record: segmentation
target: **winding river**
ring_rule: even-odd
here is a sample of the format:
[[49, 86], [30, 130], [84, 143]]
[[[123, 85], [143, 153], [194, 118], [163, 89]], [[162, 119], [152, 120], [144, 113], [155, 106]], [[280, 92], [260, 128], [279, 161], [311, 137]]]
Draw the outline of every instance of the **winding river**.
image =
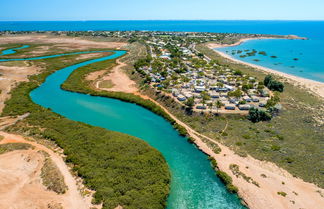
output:
[[[144, 140], [163, 154], [169, 166], [171, 173], [171, 189], [167, 205], [167, 209], [240, 209], [245, 208], [240, 202], [237, 196], [229, 193], [217, 177], [206, 156], [193, 145], [187, 142], [186, 138], [180, 136], [170, 123], [161, 117], [140, 106], [114, 99], [93, 96], [61, 90], [60, 86], [74, 70], [90, 64], [119, 57], [125, 54], [127, 51], [114, 51], [112, 55], [87, 61], [67, 67], [57, 71], [48, 77], [42, 85], [30, 93], [32, 100], [36, 103], [72, 120], [78, 121], [135, 136]], [[41, 57], [14, 59], [0, 59], [0, 61], [23, 60], [35, 60], [76, 54], [95, 53], [93, 52], [82, 52], [54, 55]]]
[[7, 49], [2, 51], [0, 55], [1, 56], [7, 55], [14, 54], [17, 52], [16, 50], [27, 48], [30, 46], [28, 45], [24, 45], [20, 47]]

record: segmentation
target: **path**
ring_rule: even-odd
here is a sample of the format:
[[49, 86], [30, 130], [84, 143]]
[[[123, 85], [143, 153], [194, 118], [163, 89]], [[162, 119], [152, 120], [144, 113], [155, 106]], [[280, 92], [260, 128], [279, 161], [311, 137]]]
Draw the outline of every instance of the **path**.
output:
[[[123, 72], [123, 67], [127, 66], [128, 65], [120, 61], [120, 59], [117, 59], [117, 65], [106, 75], [105, 75], [98, 80], [95, 85], [97, 89], [100, 89], [108, 91], [118, 92], [133, 93], [139, 90], [136, 87], [136, 83], [127, 76], [125, 72]], [[104, 81], [111, 81], [113, 85], [111, 88], [100, 88], [100, 83]], [[89, 77], [92, 77], [90, 73]]]
[[[199, 149], [217, 160], [219, 169], [229, 174], [233, 179], [233, 184], [239, 188], [239, 194], [248, 205], [250, 209], [259, 209], [263, 208], [272, 209], [281, 209], [292, 208], [296, 209], [305, 208], [320, 209], [323, 204], [324, 206], [324, 198], [316, 191], [321, 191], [324, 195], [324, 190], [319, 188], [313, 184], [305, 182], [302, 180], [294, 177], [285, 170], [270, 162], [261, 161], [253, 158], [251, 156], [243, 157], [237, 155], [234, 151], [215, 140], [199, 133], [170, 113], [165, 107], [153, 99], [140, 93], [137, 89], [133, 89], [132, 92], [128, 91], [126, 93], [132, 93], [144, 99], [147, 99], [159, 106], [177, 122], [177, 123], [185, 128], [190, 136], [195, 140], [195, 143]], [[236, 177], [229, 168], [231, 164], [235, 164], [239, 166], [240, 171], [258, 183], [260, 187], [248, 182], [241, 177]], [[222, 150], [219, 154], [215, 154], [202, 140], [202, 137], [218, 145]], [[277, 194], [277, 193], [282, 191], [287, 193], [287, 197], [283, 197]], [[115, 86], [114, 89], [124, 93], [123, 88], [119, 86]], [[109, 91], [112, 89], [103, 89], [96, 85], [97, 89]], [[119, 69], [125, 65], [121, 65], [118, 69], [118, 65], [114, 70]], [[122, 83], [114, 82], [118, 85], [124, 85]], [[223, 131], [225, 131], [228, 125], [227, 123]]]
[[[86, 199], [82, 197], [79, 190], [78, 191], [77, 183], [73, 176], [71, 175], [70, 170], [61, 157], [50, 149], [46, 147], [35, 142], [29, 141], [18, 135], [10, 134], [0, 131], [0, 133], [4, 138], [0, 143], [0, 144], [13, 143], [26, 143], [32, 145], [37, 149], [28, 152], [24, 151], [25, 154], [34, 155], [40, 150], [44, 151], [49, 154], [50, 158], [56, 165], [61, 173], [64, 177], [65, 184], [67, 185], [68, 189], [65, 194], [61, 195], [56, 195], [50, 194], [54, 192], [46, 192], [38, 194], [40, 199], [37, 203], [39, 203], [43, 198], [45, 201], [55, 197], [62, 200], [65, 209], [89, 209], [91, 205], [91, 198]], [[29, 179], [24, 178], [24, 182], [20, 183], [21, 185], [20, 189], [23, 189], [24, 183], [27, 183]], [[12, 202], [13, 205], [16, 205], [18, 203]], [[57, 201], [56, 199], [52, 199], [53, 201]], [[30, 198], [26, 197], [27, 201]], [[25, 208], [29, 208], [25, 205], [24, 206]], [[35, 191], [39, 191], [36, 188]], [[43, 193], [49, 193], [46, 195]], [[38, 170], [40, 169], [35, 169]]]

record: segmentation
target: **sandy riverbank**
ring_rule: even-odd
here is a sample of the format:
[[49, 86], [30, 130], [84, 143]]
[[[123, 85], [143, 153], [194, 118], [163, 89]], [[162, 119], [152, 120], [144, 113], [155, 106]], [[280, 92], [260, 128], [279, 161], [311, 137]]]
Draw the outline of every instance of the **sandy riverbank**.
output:
[[225, 58], [230, 60], [236, 63], [247, 65], [261, 71], [268, 73], [274, 74], [280, 76], [284, 78], [290, 83], [296, 86], [303, 88], [320, 97], [324, 99], [324, 83], [292, 75], [285, 73], [272, 69], [254, 64], [246, 62], [236, 59], [225, 53], [218, 51], [217, 48], [224, 47], [234, 46], [239, 45], [246, 41], [253, 40], [270, 39], [274, 39], [272, 38], [264, 37], [260, 37], [258, 38], [248, 38], [242, 39], [239, 41], [233, 44], [228, 45], [224, 44], [225, 45], [215, 43], [211, 43], [207, 44], [208, 47], [216, 51], [217, 53]]
[[[319, 188], [315, 185], [294, 177], [285, 170], [270, 162], [262, 161], [255, 159], [250, 156], [246, 157], [242, 157], [236, 154], [229, 148], [208, 137], [200, 134], [174, 116], [164, 107], [154, 100], [137, 92], [135, 94], [140, 96], [145, 99], [149, 99], [164, 109], [176, 122], [186, 128], [190, 136], [195, 139], [195, 143], [199, 149], [216, 160], [220, 169], [230, 175], [233, 180], [233, 184], [239, 188], [238, 194], [244, 201], [250, 209], [288, 209], [286, 208], [296, 209], [305, 208], [320, 209], [324, 202], [324, 190]], [[259, 187], [247, 181], [238, 175], [238, 177], [233, 174], [230, 168], [231, 163], [239, 166], [240, 171], [244, 173], [246, 176], [251, 178], [259, 184]], [[215, 154], [202, 140], [202, 138], [205, 138], [216, 143], [222, 150], [219, 154]], [[278, 192], [284, 192], [288, 195], [284, 197], [278, 194]]]
[[[156, 101], [147, 96], [142, 94], [133, 86], [132, 91], [123, 91], [123, 88], [120, 88], [121, 83], [115, 81], [114, 91], [118, 90], [122, 92], [132, 93], [141, 97], [144, 99], [148, 99], [158, 105], [167, 113], [179, 124], [186, 128], [191, 137], [195, 139], [195, 143], [200, 150], [216, 159], [218, 163], [219, 168], [229, 174], [233, 179], [233, 184], [239, 188], [239, 195], [249, 207], [251, 209], [285, 209], [289, 208], [296, 209], [305, 208], [320, 209], [324, 202], [324, 190], [319, 188], [315, 185], [294, 177], [285, 170], [280, 168], [273, 163], [257, 160], [250, 156], [246, 157], [241, 157], [225, 146], [208, 137], [201, 135], [183, 122], [179, 120], [164, 107]], [[254, 184], [248, 182], [240, 176], [235, 176], [230, 169], [230, 164], [235, 164], [239, 166], [240, 171], [258, 183], [259, 187]], [[222, 151], [218, 154], [216, 154], [203, 142], [202, 138], [212, 141], [218, 144]], [[121, 68], [115, 67], [113, 71], [119, 71], [119, 75], [124, 74], [123, 77], [128, 75], [121, 71]], [[288, 195], [284, 197], [278, 194], [278, 192], [284, 192]], [[97, 89], [110, 91], [108, 89], [98, 88], [98, 85], [94, 85]], [[93, 82], [103, 81], [100, 78], [99, 80]], [[129, 82], [125, 84], [133, 84]]]
[[[142, 98], [149, 99], [161, 107], [174, 119], [181, 125], [185, 127], [190, 134], [195, 140], [196, 145], [204, 152], [215, 158], [218, 162], [218, 165], [220, 169], [228, 173], [233, 178], [233, 182], [239, 189], [239, 194], [249, 206], [249, 208], [254, 209], [274, 208], [277, 209], [292, 208], [296, 209], [303, 208], [320, 208], [324, 203], [324, 191], [312, 184], [303, 182], [302, 180], [295, 178], [286, 171], [278, 167], [272, 163], [260, 161], [250, 157], [243, 158], [237, 155], [227, 147], [217, 143], [221, 147], [222, 151], [220, 154], [216, 154], [202, 141], [202, 137], [204, 137], [179, 120], [160, 104], [152, 99], [139, 93], [138, 89], [134, 88], [132, 81], [129, 79], [125, 79], [126, 74], [121, 70], [122, 64], [115, 67], [112, 71], [112, 74], [108, 74], [105, 79], [109, 80], [114, 84], [113, 89], [104, 89], [107, 90], [122, 91], [126, 92], [124, 87], [125, 85], [129, 87], [127, 91], [133, 93], [142, 97]], [[241, 177], [236, 177], [229, 168], [229, 165], [234, 163], [238, 165], [241, 172], [255, 180], [260, 186], [259, 188], [253, 184], [246, 181]], [[283, 192], [288, 193], [286, 197], [278, 195], [277, 192]], [[102, 76], [101, 71], [98, 76], [93, 76], [94, 79]], [[318, 191], [321, 191], [323, 197]], [[208, 138], [208, 139], [213, 141], [213, 139]]]
[[[16, 117], [4, 117], [0, 118], [0, 144], [15, 143], [28, 143], [36, 148], [32, 150], [18, 150], [0, 155], [0, 208], [18, 208], [31, 209], [37, 208], [78, 209], [101, 208], [103, 205], [95, 205], [91, 204], [93, 191], [86, 188], [83, 184], [81, 178], [73, 176], [71, 170], [64, 162], [62, 152], [55, 152], [51, 149], [34, 141], [30, 141], [19, 135], [6, 133], [2, 131], [6, 127], [13, 124], [27, 115]], [[40, 56], [53, 51], [54, 55], [58, 50], [63, 52], [74, 50], [86, 50], [94, 48], [119, 48], [124, 46], [128, 43], [122, 42], [97, 42], [89, 40], [83, 40], [79, 38], [61, 37], [56, 37], [43, 35], [25, 36], [18, 35], [16, 36], [6, 36], [0, 37], [0, 44], [8, 44], [12, 43], [23, 44], [41, 44], [31, 51], [14, 57], [33, 56]], [[4, 102], [10, 97], [11, 90], [20, 83], [28, 80], [28, 76], [41, 72], [42, 67], [34, 65], [28, 61], [23, 61], [19, 62], [4, 62], [0, 63], [0, 114], [4, 106]], [[41, 170], [44, 164], [45, 158], [39, 151], [44, 151], [58, 168], [64, 179], [67, 189], [66, 194], [58, 194], [47, 189], [42, 183]], [[96, 53], [94, 54], [86, 54], [80, 55], [78, 59], [83, 59], [94, 58], [108, 53]]]

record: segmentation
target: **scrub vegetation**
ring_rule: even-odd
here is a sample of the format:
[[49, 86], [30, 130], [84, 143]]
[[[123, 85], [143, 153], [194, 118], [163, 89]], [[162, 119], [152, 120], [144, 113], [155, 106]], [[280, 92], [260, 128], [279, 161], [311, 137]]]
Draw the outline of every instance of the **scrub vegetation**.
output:
[[7, 144], [1, 144], [0, 147], [0, 154], [4, 154], [5, 153], [17, 150], [27, 150], [33, 148], [33, 146], [25, 143], [9, 143]]
[[[275, 94], [280, 94], [280, 104], [282, 104], [282, 110], [270, 121], [263, 121], [258, 123], [254, 123], [248, 120], [246, 116], [224, 114], [217, 117], [209, 113], [194, 113], [179, 105], [169, 96], [159, 93], [149, 88], [144, 92], [158, 101], [168, 108], [174, 115], [200, 133], [215, 139], [228, 146], [241, 156], [245, 156], [250, 155], [257, 159], [270, 161], [287, 170], [292, 174], [301, 178], [306, 181], [314, 183], [323, 188], [324, 186], [324, 177], [323, 173], [324, 163], [323, 157], [324, 143], [324, 137], [322, 115], [324, 116], [323, 101], [317, 97], [307, 92], [303, 89], [295, 87], [281, 78], [274, 76], [272, 78], [283, 83], [285, 88], [284, 92]], [[234, 63], [226, 60], [215, 52], [204, 45], [199, 45], [195, 48], [220, 64], [227, 66], [231, 69], [237, 70], [261, 80], [265, 78], [266, 74], [244, 65]], [[274, 95], [274, 100], [278, 96]]]
[[217, 162], [214, 158], [210, 157], [207, 158], [210, 160], [211, 165], [215, 171], [216, 173], [216, 174], [225, 185], [227, 190], [231, 193], [236, 193], [238, 192], [238, 188], [232, 184], [232, 178], [227, 173], [220, 170], [219, 170]]
[[238, 192], [238, 188], [232, 184], [232, 178], [226, 173], [222, 171], [218, 170], [216, 172], [217, 175], [226, 186], [227, 190], [232, 193], [236, 193]]
[[93, 90], [90, 86], [90, 81], [85, 80], [85, 76], [90, 73], [93, 72], [104, 69], [111, 68], [115, 65], [115, 60], [109, 60], [101, 62], [95, 63], [80, 68], [72, 73], [66, 81], [62, 84], [62, 88], [69, 91], [82, 93], [89, 94], [95, 96], [100, 96], [118, 99], [124, 101], [136, 104], [141, 106], [163, 117], [172, 124], [174, 128], [178, 130], [179, 134], [183, 136], [188, 136], [187, 130], [183, 127], [177, 124], [175, 120], [174, 120], [160, 107], [153, 102], [147, 99], [144, 99], [140, 97], [130, 93], [114, 92], [103, 91]]
[[78, 56], [68, 56], [37, 61], [33, 61], [33, 63], [42, 67], [42, 72], [37, 75], [30, 76], [29, 82], [20, 83], [16, 88], [12, 90], [10, 99], [6, 101], [6, 105], [3, 111], [3, 116], [16, 116], [29, 112], [30, 114], [27, 118], [6, 129], [7, 131], [14, 132], [39, 138], [43, 138], [55, 141], [57, 145], [64, 149], [64, 154], [67, 156], [66, 161], [72, 164], [76, 174], [83, 178], [85, 185], [89, 188], [96, 191], [94, 197], [94, 203], [103, 203], [103, 209], [114, 208], [120, 205], [125, 209], [152, 208], [165, 208], [166, 200], [169, 190], [169, 186], [170, 176], [167, 165], [162, 155], [155, 149], [151, 147], [145, 142], [135, 137], [101, 128], [70, 120], [55, 113], [32, 102], [29, 96], [29, 92], [43, 83], [46, 77], [57, 70], [80, 62], [73, 60]]
[[58, 194], [63, 194], [66, 192], [67, 188], [67, 187], [64, 182], [64, 178], [62, 174], [60, 172], [58, 168], [52, 160], [48, 157], [46, 157], [44, 163], [44, 164], [41, 170], [41, 177], [44, 185], [47, 189], [55, 192]]

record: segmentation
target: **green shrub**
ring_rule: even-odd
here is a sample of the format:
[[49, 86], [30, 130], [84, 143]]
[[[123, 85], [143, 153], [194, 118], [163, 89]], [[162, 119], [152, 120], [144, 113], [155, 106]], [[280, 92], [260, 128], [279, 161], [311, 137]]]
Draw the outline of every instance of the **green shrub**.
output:
[[282, 148], [278, 145], [272, 145], [271, 148], [271, 150], [276, 151], [278, 151]]
[[272, 116], [271, 117], [270, 113], [266, 112], [266, 111], [255, 108], [251, 108], [249, 111], [248, 119], [254, 123], [261, 121], [267, 121], [271, 120]]
[[[3, 115], [20, 115], [28, 112], [31, 114], [19, 123], [7, 128], [7, 131], [19, 132], [25, 134], [31, 134], [35, 137], [43, 138], [54, 141], [63, 149], [66, 156], [66, 161], [74, 165], [73, 169], [79, 176], [83, 178], [85, 185], [89, 188], [96, 191], [94, 197], [94, 203], [103, 203], [103, 209], [114, 208], [118, 205], [122, 205], [125, 208], [132, 209], [145, 208], [149, 209], [153, 208], [162, 209], [166, 207], [166, 199], [169, 192], [169, 188], [170, 174], [166, 163], [162, 155], [155, 149], [151, 147], [145, 142], [135, 137], [101, 128], [70, 120], [52, 112], [48, 109], [42, 107], [32, 102], [29, 96], [30, 91], [40, 85], [48, 75], [59, 69], [71, 64], [71, 62], [60, 62], [59, 59], [51, 59], [47, 60], [42, 60], [48, 65], [41, 74], [37, 75], [31, 76], [29, 82], [20, 83], [16, 88], [12, 90], [10, 99], [6, 101], [6, 105], [3, 111]], [[137, 101], [137, 98], [127, 94], [120, 95], [116, 94], [112, 94], [112, 96], [121, 97], [126, 100], [130, 100]], [[157, 112], [164, 113], [154, 105], [150, 106]], [[36, 131], [35, 128], [38, 128], [44, 131]], [[142, 100], [139, 102], [148, 102]]]
[[0, 154], [4, 154], [4, 153], [13, 151], [18, 150], [27, 150], [33, 148], [33, 146], [29, 144], [23, 143], [9, 143], [7, 144], [1, 144], [0, 147]]
[[210, 159], [211, 164], [214, 169], [217, 169], [218, 167], [217, 161], [212, 157], [208, 157], [209, 161]]
[[277, 192], [277, 194], [282, 196], [285, 197], [286, 197], [287, 193], [283, 192]]
[[284, 84], [283, 83], [276, 80], [274, 80], [274, 79], [271, 75], [267, 75], [264, 79], [264, 85], [268, 87], [271, 90], [276, 91], [283, 92], [284, 88]]
[[238, 188], [232, 184], [228, 184], [230, 185], [226, 185], [227, 190], [231, 193], [237, 193], [238, 192]]
[[251, 139], [251, 136], [247, 134], [245, 134], [241, 136], [245, 139]]
[[232, 178], [226, 173], [222, 171], [218, 170], [216, 172], [217, 175], [226, 186], [226, 188], [227, 188], [229, 192], [233, 193], [237, 193], [238, 192], [238, 188], [232, 184]]

